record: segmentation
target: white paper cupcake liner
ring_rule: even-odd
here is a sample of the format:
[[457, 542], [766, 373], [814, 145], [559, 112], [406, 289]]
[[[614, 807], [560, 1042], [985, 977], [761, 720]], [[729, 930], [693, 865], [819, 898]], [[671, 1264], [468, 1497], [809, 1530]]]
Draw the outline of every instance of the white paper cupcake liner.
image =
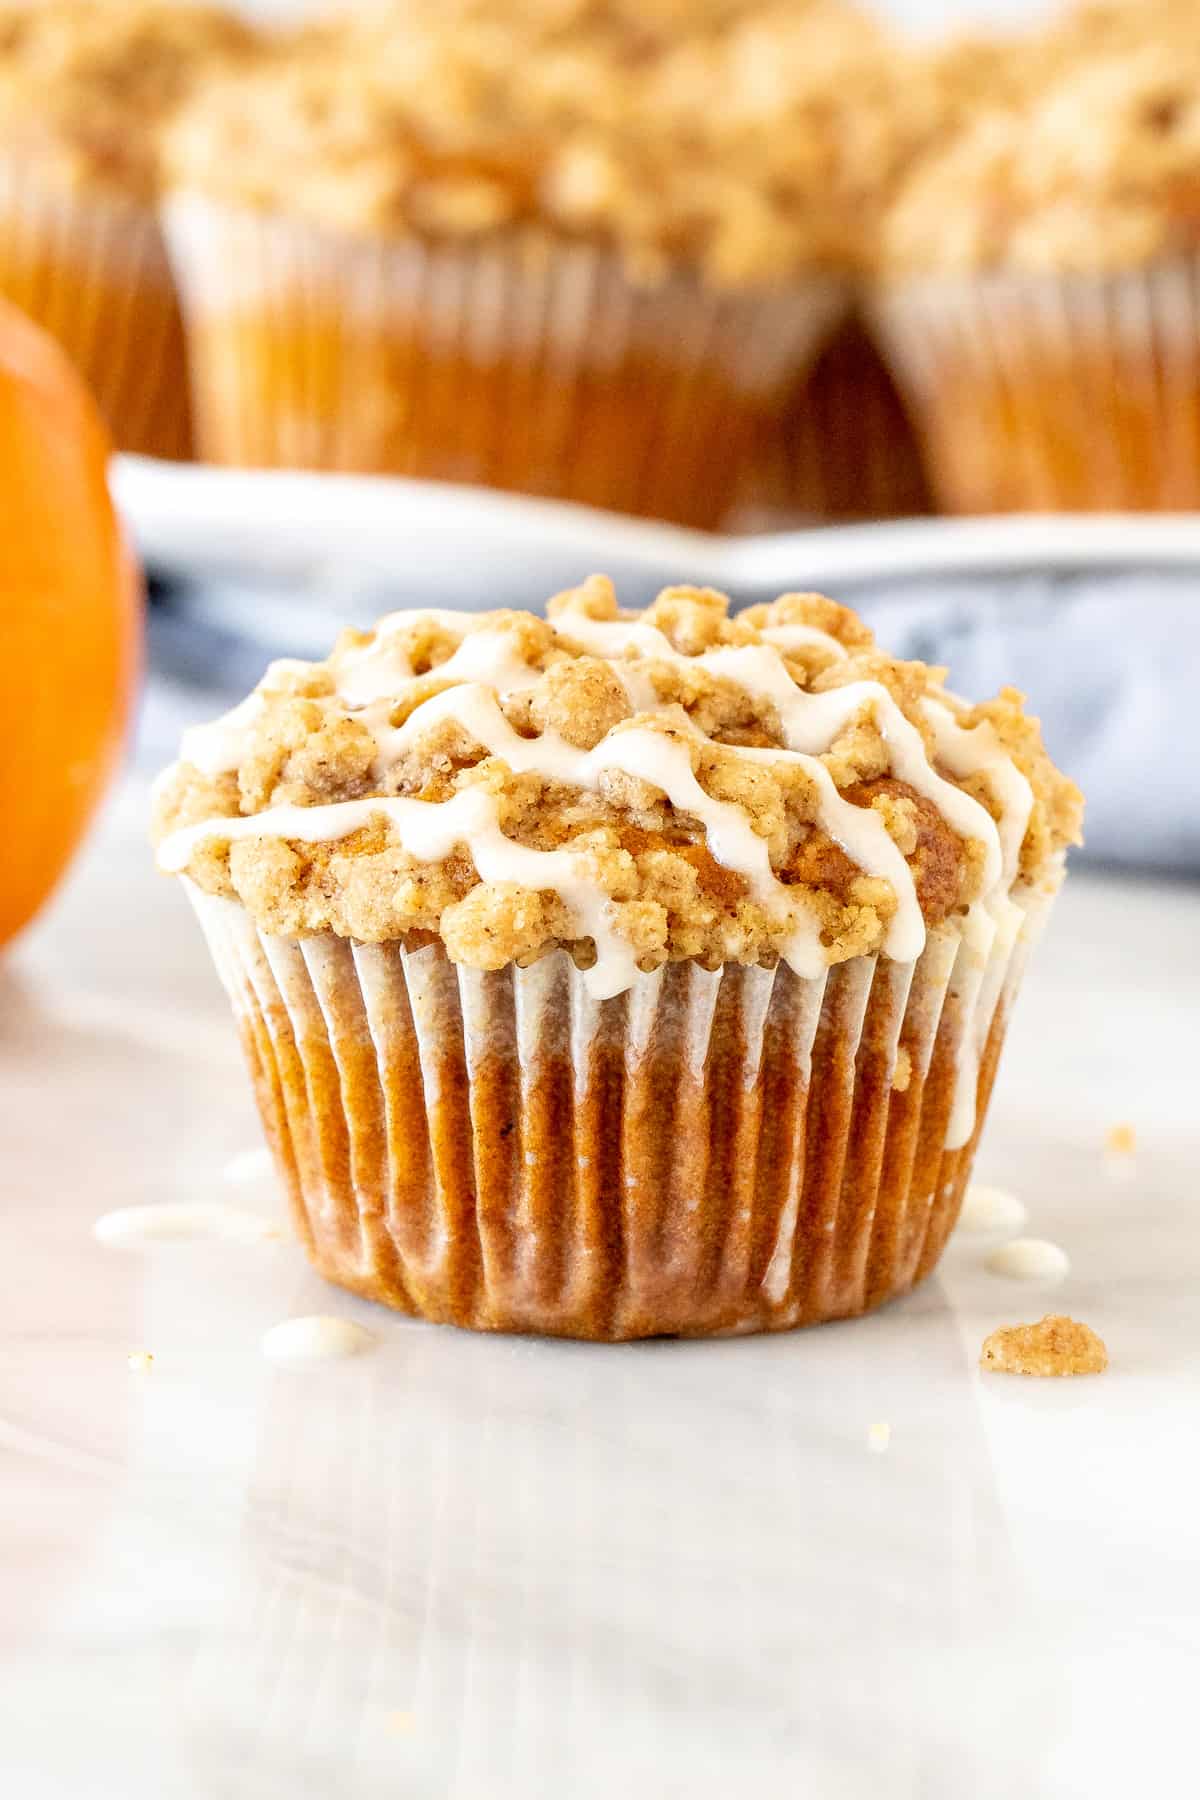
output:
[[479, 483], [707, 525], [716, 523], [731, 503], [760, 417], [804, 365], [845, 304], [840, 283], [817, 277], [789, 291], [721, 295], [682, 275], [645, 289], [632, 284], [611, 252], [528, 232], [468, 244], [340, 236], [298, 221], [223, 208], [186, 194], [168, 204], [165, 228], [187, 311], [201, 455], [216, 462], [410, 475]]
[[1193, 509], [1200, 505], [1200, 258], [1181, 257], [1110, 276], [1037, 274], [925, 279], [883, 289], [872, 309], [873, 321], [919, 424], [938, 500], [951, 511]]
[[93, 390], [119, 450], [180, 459], [190, 450], [190, 414], [182, 323], [161, 229], [152, 209], [39, 180], [27, 162], [0, 155], [0, 292], [57, 339]]
[[772, 1330], [858, 1313], [906, 1290], [932, 1269], [957, 1215], [1020, 973], [1049, 901], [1024, 893], [1012, 929], [969, 941], [955, 928], [936, 928], [916, 965], [861, 957], [808, 981], [788, 970], [672, 964], [614, 1000], [595, 1002], [567, 953], [555, 951], [530, 967], [485, 974], [450, 964], [439, 944], [359, 946], [325, 933], [294, 942], [261, 934], [240, 904], [189, 889], [239, 1021], [267, 1133], [311, 1259], [329, 1279], [412, 1313], [475, 1328], [612, 1339]]

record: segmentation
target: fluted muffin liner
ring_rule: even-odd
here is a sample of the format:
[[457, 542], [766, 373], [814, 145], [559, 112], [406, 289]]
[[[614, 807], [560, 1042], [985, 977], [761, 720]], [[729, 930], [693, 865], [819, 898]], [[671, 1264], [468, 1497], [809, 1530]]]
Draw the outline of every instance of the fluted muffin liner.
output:
[[616, 999], [594, 1000], [569, 954], [554, 950], [529, 967], [483, 973], [452, 964], [436, 939], [363, 946], [325, 932], [294, 941], [261, 933], [242, 905], [187, 885], [236, 1013], [268, 1140], [311, 1261], [331, 1281], [409, 1313], [470, 1328], [606, 1339], [776, 1330], [859, 1313], [909, 1289], [933, 1268], [958, 1214], [1018, 982], [1050, 898], [1028, 890], [994, 935], [936, 927], [916, 964], [862, 956], [807, 980], [786, 968], [670, 964]]
[[161, 229], [154, 211], [137, 203], [41, 179], [26, 160], [0, 155], [0, 291], [59, 341], [94, 393], [119, 450], [170, 458], [184, 459], [190, 450], [190, 415], [183, 327]]
[[919, 426], [936, 495], [944, 509], [966, 513], [1023, 510], [1168, 510], [1200, 507], [1200, 257], [1182, 256], [1114, 275], [1002, 274], [909, 281], [881, 291], [872, 317]]
[[759, 448], [745, 481], [743, 522], [757, 528], [773, 528], [810, 520], [892, 518], [928, 514], [932, 502], [914, 427], [892, 377], [857, 312], [852, 312], [835, 328], [782, 403], [761, 428]]
[[304, 222], [220, 206], [186, 194], [166, 208], [166, 230], [187, 313], [201, 457], [218, 463], [396, 474], [482, 484], [705, 526], [716, 524], [731, 505], [761, 417], [806, 362], [843, 305], [841, 284], [817, 277], [787, 291], [721, 295], [680, 274], [649, 288], [633, 284], [607, 249], [520, 231], [471, 243], [342, 236]]

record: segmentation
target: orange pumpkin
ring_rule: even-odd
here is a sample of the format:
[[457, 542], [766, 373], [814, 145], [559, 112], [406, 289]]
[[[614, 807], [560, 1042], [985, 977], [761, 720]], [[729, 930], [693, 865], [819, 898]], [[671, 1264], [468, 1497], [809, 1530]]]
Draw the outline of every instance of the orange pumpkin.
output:
[[107, 784], [123, 741], [136, 685], [141, 631], [141, 582], [109, 494], [107, 476], [110, 445], [96, 405], [57, 345], [8, 304], [0, 302], [0, 945], [9, 939], [33, 916], [63, 873]]

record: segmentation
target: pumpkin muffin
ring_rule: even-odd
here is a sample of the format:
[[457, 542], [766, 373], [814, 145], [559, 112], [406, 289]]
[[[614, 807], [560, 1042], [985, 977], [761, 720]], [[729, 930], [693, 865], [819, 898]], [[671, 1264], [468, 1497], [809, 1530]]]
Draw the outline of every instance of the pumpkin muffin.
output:
[[763, 52], [749, 53], [745, 8], [651, 9], [583, 4], [492, 9], [415, 5], [307, 31], [271, 65], [205, 89], [171, 133], [168, 231], [189, 317], [201, 453], [217, 462], [381, 472], [481, 483], [711, 527], [730, 508], [761, 418], [775, 409], [844, 303], [844, 259], [832, 171], [838, 148], [802, 108], [763, 110]]
[[852, 613], [821, 596], [791, 594], [730, 619], [723, 594], [669, 588], [643, 613], [620, 611], [610, 582], [597, 576], [550, 602], [546, 619], [522, 612], [393, 614], [371, 633], [345, 632], [326, 663], [279, 662], [231, 715], [191, 732], [156, 790], [159, 866], [184, 877], [233, 1004], [270, 1143], [309, 1256], [328, 1278], [413, 1314], [475, 1328], [609, 1339], [781, 1329], [861, 1312], [907, 1290], [933, 1267], [958, 1212], [1020, 974], [1078, 836], [1080, 795], [1052, 766], [1015, 691], [975, 707], [944, 690], [942, 670], [891, 660]]
[[1060, 74], [1032, 108], [990, 113], [917, 170], [892, 209], [883, 239], [885, 277], [873, 314], [921, 430], [938, 499], [949, 511], [1191, 509], [1200, 504], [1200, 39], [1161, 42], [1093, 57]]
[[[845, 32], [821, 39], [825, 52], [818, 56], [797, 31], [799, 60], [811, 79], [806, 91], [798, 73], [792, 84], [792, 106], [803, 93], [813, 128], [834, 143], [841, 258], [860, 280], [875, 268], [882, 222], [901, 185], [922, 160], [956, 135], [981, 109], [1025, 96], [1038, 77], [1030, 44], [1022, 38], [962, 34], [932, 47], [915, 48], [876, 32], [872, 39]], [[930, 512], [931, 500], [919, 443], [903, 397], [873, 339], [869, 318], [855, 305], [798, 379], [778, 412], [765, 422], [761, 446], [747, 480], [743, 523], [771, 527], [809, 520], [899, 517]]]
[[121, 449], [175, 457], [186, 455], [190, 437], [185, 355], [180, 315], [156, 213], [158, 146], [163, 126], [202, 73], [246, 54], [254, 40], [248, 28], [218, 8], [159, 0], [11, 0], [0, 9], [0, 290], [58, 338], [92, 386]]

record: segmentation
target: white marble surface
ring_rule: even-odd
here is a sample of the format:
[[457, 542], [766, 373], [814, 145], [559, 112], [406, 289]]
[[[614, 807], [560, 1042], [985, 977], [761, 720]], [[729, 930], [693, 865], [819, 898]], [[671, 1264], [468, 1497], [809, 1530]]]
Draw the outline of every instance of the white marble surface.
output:
[[[0, 1596], [0, 1790], [26, 1800], [326, 1800], [706, 1799], [759, 1791], [824, 1800], [1057, 1800], [1192, 1791], [1200, 1620], [1200, 1262], [1195, 1025], [1200, 969], [1200, 889], [1086, 875], [1070, 883], [1021, 1002], [979, 1172], [1027, 1201], [1028, 1230], [1068, 1249], [1072, 1273], [1053, 1291], [1002, 1280], [983, 1266], [994, 1239], [957, 1237], [936, 1277], [911, 1299], [865, 1321], [772, 1340], [609, 1348], [484, 1339], [405, 1323], [324, 1287], [289, 1241], [168, 1244], [139, 1255], [95, 1243], [92, 1221], [115, 1206], [184, 1199], [280, 1210], [269, 1180], [226, 1181], [224, 1165], [257, 1137], [226, 1008], [181, 895], [151, 874], [140, 842], [142, 789], [128, 785], [58, 903], [0, 967]], [[1104, 1378], [1058, 1385], [979, 1376], [974, 1365], [986, 1331], [1054, 1309], [1084, 1317], [1108, 1339], [1113, 1365]], [[346, 1363], [289, 1370], [262, 1358], [261, 1334], [287, 1315], [325, 1311], [370, 1324], [378, 1346]], [[1123, 1181], [1105, 1164], [1105, 1128], [1134, 1123], [1140, 1148]], [[141, 1374], [126, 1359], [146, 1348], [155, 1362]]]

